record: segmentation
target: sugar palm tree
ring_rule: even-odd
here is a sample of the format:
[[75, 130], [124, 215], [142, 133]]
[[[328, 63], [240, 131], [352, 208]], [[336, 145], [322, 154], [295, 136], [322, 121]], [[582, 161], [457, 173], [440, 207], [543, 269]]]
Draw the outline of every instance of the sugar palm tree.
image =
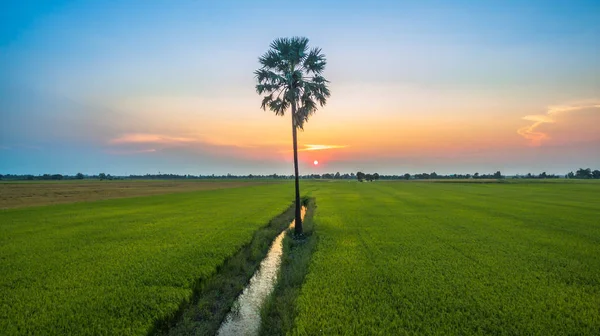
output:
[[309, 117], [317, 111], [317, 105], [324, 106], [330, 93], [327, 85], [328, 81], [321, 75], [326, 65], [326, 59], [320, 48], [309, 49], [307, 37], [293, 37], [291, 38], [278, 38], [271, 43], [269, 50], [258, 59], [262, 67], [255, 71], [257, 82], [256, 89], [257, 93], [264, 96], [261, 106], [263, 110], [269, 109], [279, 116], [284, 116], [287, 110], [291, 110], [295, 182], [295, 234], [302, 234], [302, 224], [300, 208], [300, 200], [297, 145], [297, 129], [303, 130], [304, 123], [308, 121]]

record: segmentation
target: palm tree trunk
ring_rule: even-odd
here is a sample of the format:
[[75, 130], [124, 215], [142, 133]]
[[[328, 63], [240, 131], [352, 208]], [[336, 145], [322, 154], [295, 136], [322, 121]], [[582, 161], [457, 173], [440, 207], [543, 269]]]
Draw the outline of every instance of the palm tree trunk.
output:
[[299, 187], [299, 174], [298, 165], [297, 142], [297, 129], [295, 121], [296, 110], [296, 106], [295, 102], [292, 102], [292, 115], [293, 137], [294, 166], [295, 176], [295, 234], [298, 235], [303, 233], [301, 214], [300, 194]]

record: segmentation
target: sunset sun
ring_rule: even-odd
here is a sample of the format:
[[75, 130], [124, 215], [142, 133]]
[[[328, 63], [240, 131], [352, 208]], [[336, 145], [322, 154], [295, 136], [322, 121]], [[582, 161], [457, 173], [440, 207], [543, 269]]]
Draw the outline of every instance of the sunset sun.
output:
[[315, 166], [319, 164], [319, 161], [318, 160], [314, 160], [313, 164], [315, 165]]

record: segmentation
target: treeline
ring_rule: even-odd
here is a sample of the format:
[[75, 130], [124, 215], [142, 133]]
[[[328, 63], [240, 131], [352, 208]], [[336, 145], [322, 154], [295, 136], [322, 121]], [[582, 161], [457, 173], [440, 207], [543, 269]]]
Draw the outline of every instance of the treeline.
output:
[[380, 176], [378, 173], [370, 174], [366, 174], [362, 172], [357, 172], [356, 176], [358, 180], [358, 181], [362, 182], [366, 180], [367, 181], [372, 181], [377, 180], [381, 177]]
[[512, 177], [513, 178], [520, 179], [518, 178], [527, 179], [544, 179], [563, 178], [567, 178], [567, 175], [562, 176], [553, 174], [547, 174], [546, 172], [542, 172], [542, 173], [537, 175], [529, 173], [525, 175], [522, 175], [518, 174]]
[[28, 174], [21, 174], [23, 175], [15, 174], [3, 174], [5, 175], [0, 174], [0, 180], [80, 180], [88, 178], [89, 179], [96, 178], [96, 179], [100, 177], [96, 176], [89, 176], [79, 173], [75, 175], [51, 174], [36, 175]]
[[[295, 175], [280, 175], [276, 174], [262, 175], [256, 175], [252, 174], [244, 175], [235, 175], [231, 174], [217, 175], [213, 174], [209, 175], [171, 174], [155, 174], [116, 176], [110, 174], [102, 173], [95, 175], [86, 175], [82, 173], [78, 173], [74, 175], [50, 174], [37, 175], [25, 174], [0, 174], [0, 180], [85, 180], [175, 180], [198, 179], [293, 179]], [[366, 173], [362, 172], [341, 174], [340, 172], [332, 173], [300, 175], [299, 178], [304, 179], [343, 179], [348, 180], [357, 179], [361, 181], [390, 180], [416, 180], [439, 179], [500, 179], [507, 178], [499, 171], [492, 174], [481, 174], [477, 172], [473, 174], [456, 174], [442, 175], [435, 172], [412, 174], [406, 173], [402, 175], [381, 175], [377, 173]], [[538, 174], [529, 173], [524, 175], [518, 174], [508, 178], [536, 179], [555, 179], [559, 178], [578, 179], [600, 179], [600, 169], [593, 170], [590, 168], [581, 168], [574, 172], [572, 171], [564, 175], [548, 174], [545, 172]]]
[[566, 176], [567, 178], [574, 179], [600, 179], [600, 170], [596, 170], [598, 169], [592, 171], [590, 167], [586, 169], [580, 168], [575, 173], [571, 172], [569, 172]]
[[500, 179], [506, 177], [498, 171], [493, 174], [482, 174], [476, 173], [472, 174], [458, 174], [442, 175], [435, 172], [429, 173], [421, 173], [412, 175], [408, 173], [401, 175], [380, 175], [377, 173], [370, 174], [368, 173], [358, 172], [355, 177], [360, 181], [372, 181], [381, 179], [384, 180], [398, 180], [402, 179], [407, 180], [416, 180], [439, 179]]

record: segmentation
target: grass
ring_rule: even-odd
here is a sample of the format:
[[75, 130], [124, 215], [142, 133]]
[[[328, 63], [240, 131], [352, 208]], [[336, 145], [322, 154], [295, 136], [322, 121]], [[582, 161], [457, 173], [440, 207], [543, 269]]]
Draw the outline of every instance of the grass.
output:
[[220, 265], [251, 240], [256, 231], [287, 208], [292, 191], [290, 183], [266, 185], [92, 202], [0, 210], [0, 328], [2, 335], [25, 334], [64, 335], [69, 334], [98, 334], [143, 335], [153, 330], [155, 321], [168, 321], [175, 318], [183, 302], [191, 300], [195, 284], [213, 276]]
[[304, 185], [320, 204], [313, 220], [318, 239], [306, 276], [292, 310], [281, 323], [288, 327], [293, 318], [291, 335], [330, 334], [383, 335], [422, 334], [440, 335], [459, 334], [512, 334], [555, 335], [560, 334], [597, 335], [600, 328], [600, 257], [600, 183], [512, 183], [490, 184], [454, 183], [316, 183]]

